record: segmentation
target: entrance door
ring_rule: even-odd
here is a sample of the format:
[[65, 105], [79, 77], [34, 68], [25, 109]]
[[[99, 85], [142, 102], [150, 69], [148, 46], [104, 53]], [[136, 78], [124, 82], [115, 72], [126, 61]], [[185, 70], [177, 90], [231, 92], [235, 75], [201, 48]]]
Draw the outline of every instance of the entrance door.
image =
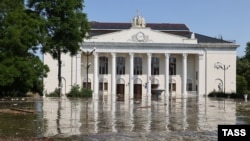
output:
[[142, 96], [142, 85], [140, 84], [134, 84], [134, 99], [137, 100], [141, 100]]
[[122, 84], [117, 84], [117, 90], [116, 88], [117, 93], [116, 91], [117, 99], [119, 101], [124, 101], [124, 86], [126, 85]]

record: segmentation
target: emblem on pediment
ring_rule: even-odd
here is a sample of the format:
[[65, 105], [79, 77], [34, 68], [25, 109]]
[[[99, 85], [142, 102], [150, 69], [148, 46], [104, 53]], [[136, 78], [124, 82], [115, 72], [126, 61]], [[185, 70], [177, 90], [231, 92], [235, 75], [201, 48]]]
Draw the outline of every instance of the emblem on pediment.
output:
[[144, 34], [143, 32], [139, 32], [133, 35], [132, 36], [130, 41], [135, 42], [149, 42], [150, 40], [149, 41], [149, 36]]

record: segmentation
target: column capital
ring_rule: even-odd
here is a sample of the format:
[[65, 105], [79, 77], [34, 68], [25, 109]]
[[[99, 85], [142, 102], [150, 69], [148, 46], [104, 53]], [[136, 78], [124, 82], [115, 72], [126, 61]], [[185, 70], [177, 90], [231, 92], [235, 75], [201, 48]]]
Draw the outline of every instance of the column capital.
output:
[[147, 56], [150, 57], [152, 56], [152, 53], [147, 53]]
[[130, 52], [129, 54], [130, 56], [134, 56], [134, 53]]
[[97, 52], [93, 52], [93, 54], [95, 57], [99, 55], [98, 54]]
[[116, 52], [111, 52], [112, 57], [115, 57], [116, 56]]
[[183, 53], [182, 56], [186, 59], [188, 55], [187, 53]]
[[170, 53], [165, 53], [165, 57], [168, 58], [170, 57]]

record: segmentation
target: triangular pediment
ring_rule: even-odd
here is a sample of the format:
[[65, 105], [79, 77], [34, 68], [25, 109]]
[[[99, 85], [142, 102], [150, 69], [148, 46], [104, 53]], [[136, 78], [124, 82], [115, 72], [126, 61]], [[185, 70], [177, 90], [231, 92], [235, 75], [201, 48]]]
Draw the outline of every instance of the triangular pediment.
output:
[[194, 38], [189, 38], [172, 34], [162, 32], [148, 28], [130, 28], [132, 29], [123, 30], [110, 33], [94, 36], [84, 41], [87, 42], [113, 42], [138, 43], [136, 42], [141, 43], [185, 43], [196, 44], [197, 42], [198, 41]]

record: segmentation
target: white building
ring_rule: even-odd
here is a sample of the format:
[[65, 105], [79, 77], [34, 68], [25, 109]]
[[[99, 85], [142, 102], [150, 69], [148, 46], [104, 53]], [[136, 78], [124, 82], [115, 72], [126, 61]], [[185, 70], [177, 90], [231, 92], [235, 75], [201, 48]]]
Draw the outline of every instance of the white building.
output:
[[[159, 89], [163, 90], [162, 95], [165, 99], [169, 96], [176, 97], [184, 97], [188, 95], [206, 95], [213, 91], [236, 92], [236, 50], [238, 46], [234, 43], [220, 39], [214, 38], [191, 32], [185, 24], [151, 23], [146, 24], [142, 16], [137, 15], [133, 18], [132, 23], [111, 23], [91, 22], [91, 29], [89, 33], [90, 38], [84, 40], [80, 47], [82, 51], [77, 56], [71, 57], [67, 54], [62, 56], [62, 69], [63, 85], [62, 92], [66, 93], [70, 90], [71, 86], [76, 84], [85, 88], [88, 81], [88, 86], [93, 90], [93, 97], [97, 98], [102, 95], [107, 95], [112, 97], [112, 99], [124, 100], [124, 98], [135, 99], [140, 99], [146, 97], [151, 98], [152, 93], [151, 89]], [[45, 91], [48, 93], [54, 91], [58, 84], [57, 73], [57, 61], [52, 59], [49, 54], [44, 54], [44, 63], [49, 66], [50, 70], [47, 78], [44, 78]], [[93, 54], [87, 57], [86, 53], [93, 51]], [[87, 63], [89, 68], [87, 73]]]

